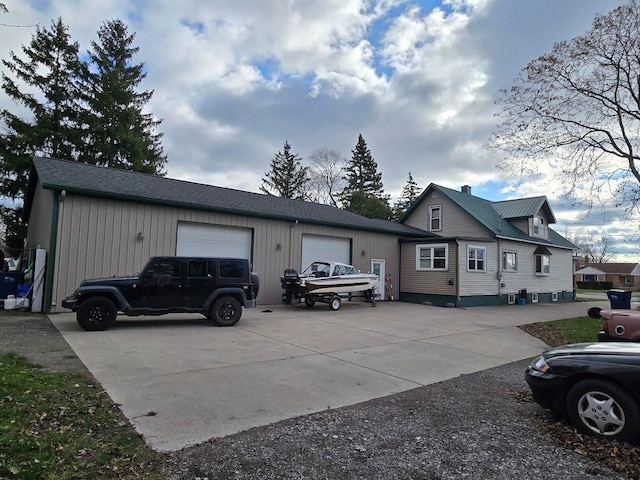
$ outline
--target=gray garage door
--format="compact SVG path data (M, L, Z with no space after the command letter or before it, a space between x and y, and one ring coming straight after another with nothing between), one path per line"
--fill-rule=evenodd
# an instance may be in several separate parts
M304 271L312 262L320 260L327 261L337 261L350 264L351 239L345 238L315 235L311 235L307 234L302 237L302 266L301 271Z
M251 260L252 230L247 228L232 227L216 225L185 223L178 223L176 255L181 256L237 257Z

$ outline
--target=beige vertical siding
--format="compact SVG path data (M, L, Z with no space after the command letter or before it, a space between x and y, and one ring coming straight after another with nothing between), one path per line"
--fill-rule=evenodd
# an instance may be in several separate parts
M396 279L399 273L397 236L377 233L273 220L104 199L85 197L67 194L60 203L58 223L57 250L52 302L52 311L64 311L60 306L61 300L73 291L82 279L116 275L133 274L141 270L151 255L176 255L177 226L180 221L250 228L253 232L253 269L261 276L260 304L280 303L282 292L279 279L285 268L295 267L301 263L302 234L325 235L352 239L352 265L363 271L369 271L371 258L386 259L386 272ZM137 239L138 232L144 233L144 240ZM394 281L394 295L398 296L398 287ZM367 252L366 256L361 255L362 249Z
M413 227L429 231L429 206L442 205L442 230L432 232L445 237L452 236L487 236L487 230L480 225L454 203L449 200L444 195L440 194L436 199L430 195L420 204L412 214L404 223Z

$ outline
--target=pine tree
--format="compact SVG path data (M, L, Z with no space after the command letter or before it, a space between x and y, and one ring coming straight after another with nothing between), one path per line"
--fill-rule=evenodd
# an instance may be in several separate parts
M277 196L294 199L305 199L307 196L306 186L309 181L308 168L303 166L301 157L290 152L291 147L286 140L284 146L284 151L276 154L271 161L270 166L270 171L265 173L260 187L260 191L267 194Z
M400 197L394 207L394 220L399 220L406 212L420 195L422 190L414 180L411 173L409 171L407 182L403 189Z
M81 68L78 54L80 45L71 41L67 27L60 18L52 23L49 29L37 27L29 44L22 46L22 57L11 51L8 59L1 61L9 74L2 73L2 88L6 95L29 112L29 119L24 119L7 109L0 111L0 117L6 128L0 136L0 196L17 200L18 207L2 207L2 219L7 228L6 236L20 243L26 234L26 227L17 222L20 216L18 211L27 187L31 158L37 155L68 159L77 158L81 144L77 123L79 108L77 103L78 93L76 79Z
M341 195L341 199L344 209L371 218L391 219L392 213L389 204L390 197L384 194L381 172L376 171L378 167L362 135L359 134L358 142L352 152L352 157L345 170L347 174L345 178L347 184Z
M154 91L137 92L136 88L146 76L143 63L133 64L133 58L140 48L132 46L136 34L129 34L126 24L119 20L113 20L103 24L98 31L98 41L91 41L92 48L88 53L90 64L84 69L83 80L85 94L84 99L88 107L84 115L86 148L80 160L89 163L110 167L162 175L166 159L161 142L162 134L155 131L161 121L149 113L143 113L143 109L152 96Z

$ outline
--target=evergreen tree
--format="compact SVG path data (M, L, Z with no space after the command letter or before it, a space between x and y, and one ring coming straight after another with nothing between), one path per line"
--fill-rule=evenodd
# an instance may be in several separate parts
M8 59L1 61L9 74L2 73L2 88L6 95L29 112L29 118L25 119L6 109L0 111L0 118L6 127L0 136L0 196L17 200L17 207L2 206L0 214L7 229L6 236L20 243L26 234L26 227L19 222L22 201L27 187L31 158L36 155L70 159L76 159L81 142L77 125L79 107L77 103L78 91L76 80L81 67L78 55L79 49L77 42L72 42L67 29L60 18L52 23L49 29L37 27L29 44L22 46L22 57L11 51Z
M290 152L291 147L286 140L284 146L284 151L276 154L271 161L270 166L270 171L265 173L260 187L260 191L267 194L277 196L294 199L305 199L307 196L306 186L309 181L308 168L303 166L301 157Z
M403 189L400 197L394 207L394 220L399 220L406 212L420 195L422 190L414 180L410 172L409 171L407 182Z
M384 193L381 173L377 171L377 164L372 156L362 135L359 134L358 142L352 152L352 157L346 167L346 179L347 184L341 194L341 199L344 209L372 218L391 219L392 213L389 203L390 197Z
M133 58L140 48L132 46L136 34L129 34L126 24L119 20L113 20L103 24L98 31L98 41L91 41L92 48L88 53L90 63L83 71L84 99L88 108L83 116L86 148L80 160L85 162L104 166L154 174L162 174L166 159L161 142L162 134L155 132L156 127L162 122L149 113L143 113L143 109L152 96L154 91L137 92L136 88L146 76L143 63L133 64Z

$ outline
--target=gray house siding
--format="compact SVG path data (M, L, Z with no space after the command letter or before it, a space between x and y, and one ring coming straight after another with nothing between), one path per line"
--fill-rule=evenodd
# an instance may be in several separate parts
M459 262L461 266L459 281L459 296L472 296L495 295L499 295L499 282L497 275L499 264L498 243L491 241L487 242L477 241L461 240L459 243ZM485 266L485 271L469 271L467 259L468 251L468 246L483 247L486 249Z
M253 269L261 276L261 288L258 300L260 304L281 303L281 290L279 278L285 268L299 268L302 252L302 235L306 233L352 239L352 264L361 271L370 271L370 258L382 258L386 260L386 271L397 279L399 272L397 235L329 227L212 212L66 194L59 203L56 257L52 287L52 311L64 311L60 306L61 300L71 293L82 279L116 275L134 274L140 271L151 255L176 255L178 223L184 222L243 227L253 230L252 253ZM47 195L49 191L39 189L39 194ZM138 239L138 232L143 233L144 239Z

